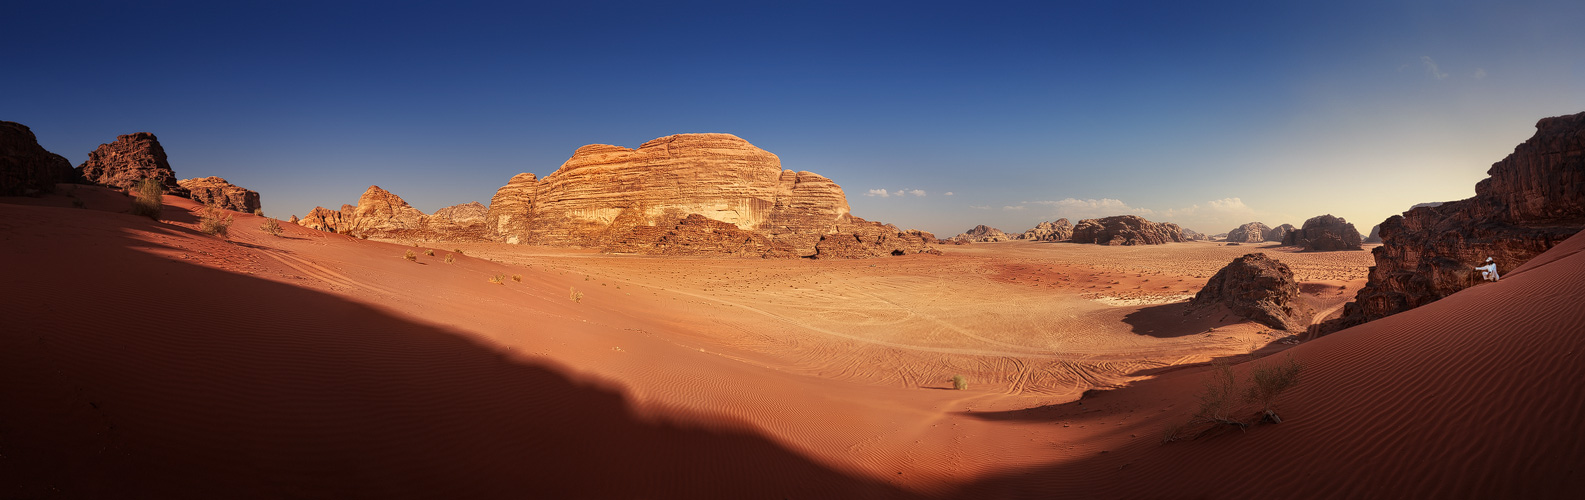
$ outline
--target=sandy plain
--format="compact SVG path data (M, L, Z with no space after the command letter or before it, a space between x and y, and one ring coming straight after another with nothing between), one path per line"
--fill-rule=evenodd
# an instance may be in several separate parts
M944 247L945 255L850 261L676 259L489 244L420 246L364 241L288 225L280 238L259 231L262 218L238 213L228 241L196 233L193 202L169 196L162 223L127 215L124 195L80 187L87 210L71 208L64 195L0 202L0 271L6 276L0 377L6 397L0 432L0 497L631 497L746 498L1399 496L1557 494L1583 485L1571 468L1585 448L1574 429L1585 399L1570 383L1585 374L1581 338L1585 241L1578 237L1504 278L1413 311L1315 340L1241 321L1218 311L1188 312L1180 302L1229 260L1250 251L1266 251L1293 267L1314 310L1330 315L1363 283L1369 252L1303 253L1265 245L1178 244L1129 248L1022 242ZM1163 444L1163 429L1188 419L1212 358L1234 361L1240 374L1280 350L1307 365L1304 382L1281 403L1287 422ZM969 390L949 390L953 373L969 378Z

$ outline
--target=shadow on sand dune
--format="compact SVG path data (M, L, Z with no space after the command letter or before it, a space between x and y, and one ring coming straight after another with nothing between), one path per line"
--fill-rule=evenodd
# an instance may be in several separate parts
M143 250L155 246L126 230L158 231L169 227L124 215L50 217L63 222L29 222L39 208L0 205L8 237L0 239L0 274L7 278L0 314L7 322L0 339L0 451L0 497L247 498L637 498L832 498L913 496L884 483L831 470L737 425L706 422L668 423L636 418L621 394L575 381L552 368L524 362L455 332L403 319L336 296L160 257ZM61 240L56 231L76 232L75 240Z

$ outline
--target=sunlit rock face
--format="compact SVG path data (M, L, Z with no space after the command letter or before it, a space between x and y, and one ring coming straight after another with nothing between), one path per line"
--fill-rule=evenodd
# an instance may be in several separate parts
M1125 246L1169 243L1186 241L1181 228L1174 223L1155 223L1135 215L1124 215L1092 219L1085 219L1074 225L1071 241L1077 243L1088 243L1117 246L1121 245Z
M212 176L211 177L187 179L177 181L179 185L189 191L191 199L207 205L213 205L224 209L247 213L251 213L262 208L259 193L232 184L220 177Z
M143 179L152 179L162 184L167 192L184 197L188 196L188 191L178 184L165 151L154 134L145 131L132 134L120 135L114 142L102 144L89 154L89 160L76 168L79 175L88 182L124 189L130 189Z
M431 215L412 207L399 196L376 186L370 186L360 198L357 205L343 205L339 211L316 207L296 223L305 227L373 239L408 242L485 241L487 208L478 202L474 202L441 208Z

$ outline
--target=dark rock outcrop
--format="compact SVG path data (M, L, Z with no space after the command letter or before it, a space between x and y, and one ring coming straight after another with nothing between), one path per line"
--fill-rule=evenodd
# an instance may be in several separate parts
M1352 224L1341 218L1326 214L1308 219L1300 229L1288 233L1283 240L1284 246L1299 246L1308 251L1362 250L1362 238Z
M88 182L129 190L143 179L153 179L163 185L168 193L185 197L189 196L188 191L179 185L170 165L165 151L154 134L145 131L132 134L120 135L114 142L102 144L89 155L89 159L77 168L77 172Z
M1378 224L1372 227L1368 235L1363 239L1363 243L1373 244L1382 242L1379 234L1381 226L1382 225Z
M1225 240L1229 242L1248 243L1257 243L1266 241L1266 234L1271 230L1267 226L1260 222L1249 222L1238 227L1228 232Z
M1277 329L1296 331L1306 329L1312 313L1299 299L1300 290L1290 267L1261 253L1251 253L1236 259L1215 274L1191 301L1192 307L1225 306L1233 313Z
M816 245L816 252L813 258L866 258L888 256L899 256L922 253L929 254L940 254L940 251L930 246L939 240L931 233L919 230L902 230L891 224L884 224L850 216L834 233L822 235Z
M1343 317L1327 324L1322 331L1329 332L1424 305L1480 282L1474 267L1493 257L1500 274L1505 274L1585 228L1585 113L1541 119L1533 136L1488 170L1489 177L1476 184L1476 195L1468 199L1415 208L1381 223L1382 246L1373 249L1376 265L1372 267L1367 284L1345 308Z
M36 137L28 127L17 122L0 121L0 196L24 195L52 191L57 183L72 182L76 176L69 162L63 157L48 151L38 144Z
M188 191L191 199L207 205L214 205L224 209L247 213L252 213L262 207L258 193L232 184L220 177L212 177L187 179L177 181L180 186Z
M960 241L969 242L997 242L1008 241L1014 239L1004 232L998 229L983 225L978 225L963 233L955 236L949 239Z
M1185 241L1181 228L1173 223L1154 223L1135 215L1122 215L1102 218L1081 220L1074 228L1071 240L1076 243L1091 243L1105 245L1133 245L1160 244Z
M1039 241L1066 241L1071 238L1073 226L1069 220L1064 217L1055 221L1046 221L1040 223L1035 227L1018 236L1017 239Z
M1291 224L1283 224L1272 228L1266 232L1264 241L1273 242L1284 242L1288 234L1289 234L1297 229Z

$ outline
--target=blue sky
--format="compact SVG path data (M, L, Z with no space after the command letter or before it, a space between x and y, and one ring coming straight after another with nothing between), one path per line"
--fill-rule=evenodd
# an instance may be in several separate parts
M784 168L819 172L844 186L855 215L950 236L980 223L1019 232L1043 220L1134 213L1215 234L1249 221L1298 224L1322 212L1343 216L1364 230L1415 203L1466 198L1491 165L1529 137L1538 118L1585 111L1585 2L1194 2L869 3L847 2L557 2L553 3L157 2L11 2L0 8L9 39L0 82L0 118L29 125L45 147L80 165L95 146L136 130L157 133L179 178L217 175L261 193L266 212L280 217L353 202L369 184L381 185L423 210L488 198L516 172L551 173L580 145L602 143L633 147L655 137L688 132L730 132L780 156Z

